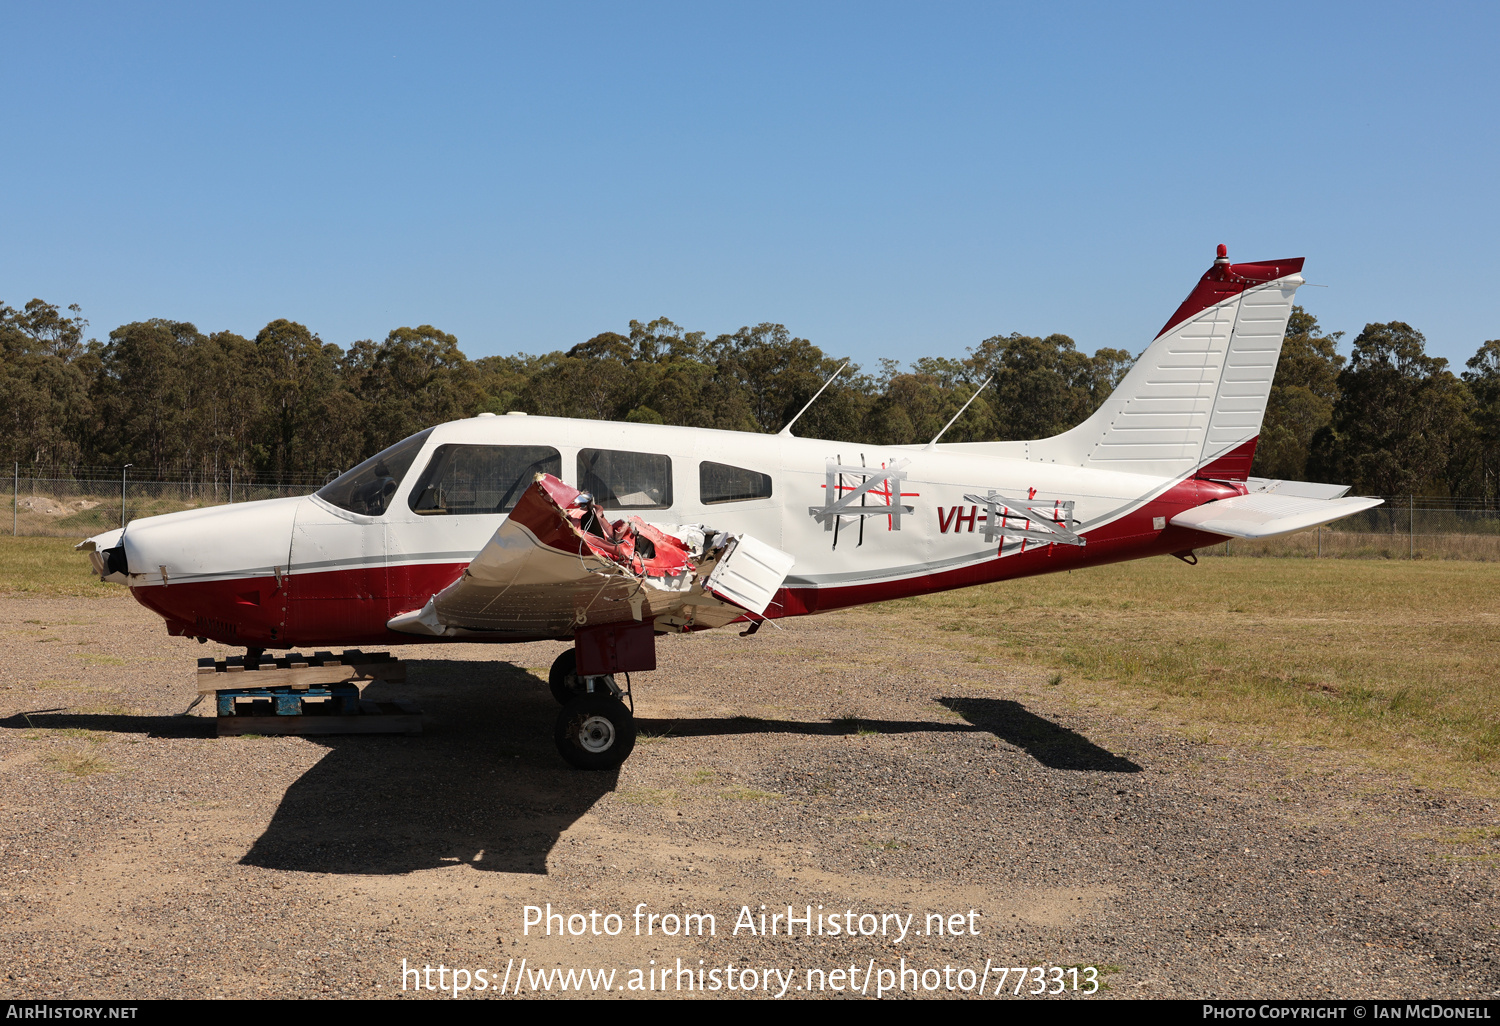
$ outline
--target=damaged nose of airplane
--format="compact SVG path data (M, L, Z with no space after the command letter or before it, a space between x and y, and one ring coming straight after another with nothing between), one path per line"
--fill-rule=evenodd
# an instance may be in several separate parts
M137 588L164 585L203 583L222 578L270 575L285 571L289 557L291 533L297 507L305 498L296 497L184 511L132 521L128 526L90 538L77 547L87 552L99 576Z
M128 585L136 599L167 619L171 633L218 637L228 628L247 619L238 606L261 606L262 580L276 581L272 594L287 571L295 513L307 497L293 497L186 511L132 521L127 527L92 537L77 547L88 553L94 569L102 579Z
M127 563L121 540L123 529L116 529L87 539L75 546L75 550L87 552L94 571L103 581L124 584L129 584Z

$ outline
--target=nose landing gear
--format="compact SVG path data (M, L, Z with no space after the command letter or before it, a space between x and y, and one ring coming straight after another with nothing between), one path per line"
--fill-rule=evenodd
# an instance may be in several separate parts
M582 630L574 638L585 650L581 661L578 647L568 648L557 657L549 671L549 691L562 708L556 721L554 739L560 755L571 765L579 769L602 770L617 768L632 753L636 738L632 698L629 687L629 671L655 669L654 635L648 622ZM621 690L616 679L622 672L627 686Z
M575 648L568 648L558 655L550 669L548 682L551 693L559 705L566 706L580 696L589 693L588 678L579 674L577 668L577 652ZM606 680L605 690L612 693L617 690L613 673L594 680Z
M636 740L636 729L631 712L622 701L612 695L595 693L581 695L562 709L556 722L554 738L559 752L568 763L579 769L604 770L616 768L630 755Z

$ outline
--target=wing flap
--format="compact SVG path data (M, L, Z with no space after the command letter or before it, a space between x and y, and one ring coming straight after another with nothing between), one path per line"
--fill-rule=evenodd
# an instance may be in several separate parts
M1179 514L1171 519L1170 524L1235 538L1252 539L1270 538L1319 526L1381 504L1382 499L1355 497L1330 499L1264 492L1259 492L1211 502Z

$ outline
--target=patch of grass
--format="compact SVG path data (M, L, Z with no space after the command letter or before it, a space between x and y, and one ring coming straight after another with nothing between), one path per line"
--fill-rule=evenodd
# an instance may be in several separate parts
M648 745L662 743L672 736L672 728L669 728L659 733L638 732L636 741L637 745Z
M728 800L768 802L775 802L784 799L785 795L777 792L767 791L744 787L736 787L719 792L719 797Z
M702 785L710 783L714 780L717 774L713 771L708 769L697 769L686 775L685 779L688 784L693 785Z
M115 704L74 707L70 712L81 715L115 716L119 717L136 715L135 709Z
M1061 671L1058 671L1051 674L1048 678L1047 682L1048 686L1056 687L1061 685L1064 679Z
M1122 971L1122 967L1114 964L1100 964L1092 966L1084 965L1073 965L1060 967L1066 972L1070 970L1078 970L1080 991L1087 986L1085 978L1085 970L1091 968L1096 971L1100 992L1112 989L1107 981L1108 977L1118 974ZM1068 981L1071 983L1071 974Z
M64 752L50 753L44 756L44 761L55 770L72 775L76 779L82 779L91 775L114 772L114 766L98 754L82 750L69 750Z
M0 537L0 594L104 598L125 596L129 593L124 587L100 581L94 574L87 555L72 549L77 539L46 537Z
M1473 844L1500 839L1500 827L1482 827L1455 828L1436 838L1444 843L1455 844Z
M100 732L82 728L59 728L44 727L32 729L24 735L27 739L62 738L85 741L92 744L97 744L106 740L106 735Z
M928 636L970 656L1063 668L1074 692L1118 709L1164 706L1214 741L1303 746L1355 754L1377 766L1405 771L1422 782L1500 793L1500 675L1494 672L1493 638L1500 625L1500 571L1483 562L1279 559L1232 556L1205 560L1196 569L1165 557L1053 575L1020 590L1008 583L926 596L900 608L882 606L848 615L906 619L954 629Z
M1405 531L1372 533L1358 531L1326 530L1321 534L1322 559L1409 560L1413 550L1416 560L1500 561L1500 535L1486 534L1429 532L1420 530L1423 518L1418 518L1419 531L1412 540ZM1235 540L1230 547L1229 558L1283 557L1318 558L1319 536L1316 530L1261 541ZM1225 557L1225 545L1199 550L1199 557ZM1398 507L1397 517L1405 515Z
M638 787L622 789L615 792L617 799L627 804L660 806L675 803L679 797L678 793L672 790Z

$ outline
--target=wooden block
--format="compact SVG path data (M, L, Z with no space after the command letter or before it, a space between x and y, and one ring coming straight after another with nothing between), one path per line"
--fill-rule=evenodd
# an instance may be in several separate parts
M342 683L356 676L351 668L346 666L310 667L301 668L267 668L256 670L245 670L233 676L233 687L304 687ZM198 678L200 685L215 682L222 686L225 678L205 678ZM213 687L201 687L199 693L208 693L218 689Z

